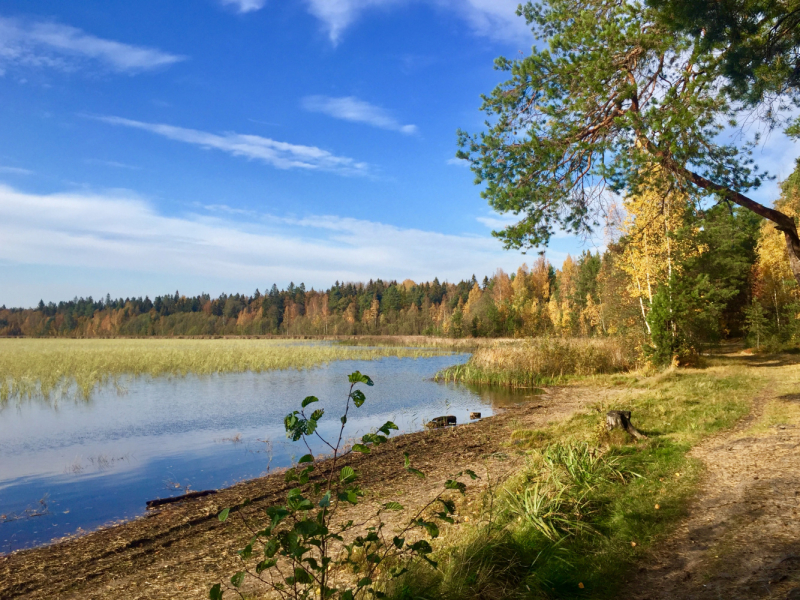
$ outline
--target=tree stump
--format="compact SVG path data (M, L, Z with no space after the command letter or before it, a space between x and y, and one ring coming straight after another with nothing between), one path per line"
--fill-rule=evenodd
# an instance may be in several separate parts
M647 436L637 430L631 423L631 411L624 411L614 410L607 413L606 422L607 431L610 431L616 428L620 428L626 431L636 439L647 439Z

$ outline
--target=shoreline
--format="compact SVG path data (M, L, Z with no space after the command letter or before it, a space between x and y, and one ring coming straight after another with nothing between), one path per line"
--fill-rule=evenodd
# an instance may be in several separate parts
M206 598L211 584L236 571L236 553L248 535L229 520L228 524L218 523L217 514L224 507L236 512L247 498L252 501L245 512L254 514L283 500L286 491L294 486L285 483L279 471L264 477L238 483L208 496L168 505L137 518L78 536L69 536L45 545L16 551L0 556L0 598L174 598L177 593L183 598ZM408 509L434 495L443 481L455 470L474 468L480 474L490 469L492 478L502 471L513 470L522 459L507 445L512 430L522 427L537 427L566 418L578 410L598 401L598 388L553 388L545 395L531 395L526 402L479 421L448 428L409 433L394 437L368 455L351 454L339 464L349 464L361 473L360 483L366 492L365 501L353 510L369 511L371 503L380 498L401 497ZM429 475L422 483L403 469L402 452L408 452L415 466ZM484 479L469 495L486 485Z

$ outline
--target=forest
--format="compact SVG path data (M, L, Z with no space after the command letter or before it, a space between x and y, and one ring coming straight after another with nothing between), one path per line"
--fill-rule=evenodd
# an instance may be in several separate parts
M782 234L755 213L722 201L699 201L685 193L654 189L627 197L609 209L606 250L567 258L557 269L542 255L508 274L499 269L493 274L456 283L370 280L367 284L337 282L327 290L306 289L303 284L249 294L182 296L179 292L153 298L83 298L39 305L34 309L0 308L0 336L67 337L257 335L433 335L457 338L555 336L563 337L628 336L660 353L662 363L677 355L687 358L722 340L745 337L752 346L778 347L800 337L798 287L789 266ZM775 206L794 217L800 208L800 168L782 184L782 196Z

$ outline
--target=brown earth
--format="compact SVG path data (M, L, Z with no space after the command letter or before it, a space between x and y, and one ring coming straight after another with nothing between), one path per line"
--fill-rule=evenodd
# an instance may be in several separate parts
M790 391L798 388L798 368L792 365L760 362L757 366L776 368L771 384L754 399L751 413L732 430L710 438L693 449L690 455L704 462L706 472L698 494L690 506L688 517L668 540L659 544L634 575L621 596L637 600L693 600L800 599L800 423L800 394Z
M223 525L216 516L223 507L233 507L232 514L248 498L254 501L240 513L255 518L269 505L281 502L288 488L280 473L233 486L214 495L164 507L141 518L69 540L0 557L0 598L7 600L14 598L82 599L207 598L211 584L229 578L240 566L236 553L251 537L234 513ZM360 472L360 483L367 493L362 509L365 513L382 501L399 500L411 515L434 498L454 471L470 468L483 477L469 488L467 497L477 498L483 488L517 469L523 462L522 452L514 452L507 443L513 430L539 428L553 421L565 419L577 411L617 393L615 389L569 387L550 389L546 394L530 396L525 403L507 409L500 414L472 424L399 436L367 455L349 455L346 460ZM413 465L428 475L423 481L403 470L403 452L409 452Z

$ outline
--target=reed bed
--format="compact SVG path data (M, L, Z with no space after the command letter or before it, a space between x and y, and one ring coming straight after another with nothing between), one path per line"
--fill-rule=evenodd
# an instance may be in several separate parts
M388 347L370 348L280 340L243 340L239 339L193 340L160 339L156 340L126 339L57 340L56 339L0 339L0 407L12 398L27 399L39 397L47 399L57 396L76 393L86 399L97 386L117 382L121 376L179 376L252 371L257 372L288 369L305 369L340 360L373 360L385 357L427 357L451 353L443 349Z
M511 344L506 343L477 349L467 363L451 367L436 374L436 380L522 388L556 384L571 376L584 376L615 373L634 369L638 363L636 344L625 338L577 338L571 339L549 338L536 338Z

